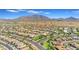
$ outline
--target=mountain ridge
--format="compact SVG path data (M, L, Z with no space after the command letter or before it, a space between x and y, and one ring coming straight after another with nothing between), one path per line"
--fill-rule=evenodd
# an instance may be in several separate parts
M66 18L52 18L52 19L46 16L40 15L35 15L37 14L33 15L23 16L13 19L0 19L1 22L1 20L4 21L14 21L12 20L17 21L41 21L46 20L44 21L48 20L52 20L65 21L77 21L78 20L79 22L79 18L71 17L73 16Z

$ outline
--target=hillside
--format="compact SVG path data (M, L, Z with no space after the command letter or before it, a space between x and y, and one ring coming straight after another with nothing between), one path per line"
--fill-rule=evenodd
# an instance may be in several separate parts
M31 15L29 16L23 16L16 19L14 20L25 21L41 21L46 20L44 21L48 20L52 20L51 19L45 16L39 15Z

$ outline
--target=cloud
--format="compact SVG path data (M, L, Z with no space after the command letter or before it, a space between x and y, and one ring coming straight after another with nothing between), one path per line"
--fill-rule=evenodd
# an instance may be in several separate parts
M41 11L29 10L26 12L33 14L50 14L50 12Z
M51 13L49 12L36 10L32 10L20 9L10 9L6 10L6 11L14 13L21 12L21 11L26 12L32 14L46 14L47 15Z
M72 11L72 13L77 14L79 14L79 10L76 10Z
M6 10L6 11L15 13L13 12L19 12L16 10Z
M5 11L16 13L17 12L24 11L26 10L20 9L9 9Z
M17 9L17 11L27 11L24 9Z
M48 14L47 15L51 13L49 12L44 12L44 14Z
M33 10L29 10L26 12L34 14L39 14L43 12L41 11L37 11Z
M79 10L75 11L71 11L74 12L79 12Z

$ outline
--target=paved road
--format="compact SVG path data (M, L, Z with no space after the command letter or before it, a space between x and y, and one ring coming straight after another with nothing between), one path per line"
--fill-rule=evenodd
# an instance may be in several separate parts
M29 39L31 38L25 40L30 43L36 47L41 50L47 50L45 48L41 46L38 42L35 42L31 40ZM17 33L18 36L18 34L22 35L26 35L27 34L18 32L10 31L13 32L16 34Z
M0 42L0 44L6 47L10 50L12 50L14 49L7 44Z
M31 43L31 44L35 46L39 49L42 50L47 50L38 43L28 39L25 40Z
M13 49L11 50L16 49L18 48L14 47L13 46L13 45L7 43L10 43L10 42L4 39L10 39L4 36L0 35L0 42L4 43L5 44L6 42L6 46L7 45Z
M41 50L45 50L46 49L42 47L39 43L32 41L28 39L25 40L30 43L36 47ZM12 39L5 36L0 35L1 38L6 39Z

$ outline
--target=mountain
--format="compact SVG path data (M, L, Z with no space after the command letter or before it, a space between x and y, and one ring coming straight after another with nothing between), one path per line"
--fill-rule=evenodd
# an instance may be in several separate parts
M65 20L78 20L78 18L72 17L67 17L69 18L65 18Z
M62 21L78 21L79 19L74 17L70 17L66 18L59 18L53 20Z
M29 16L23 16L16 19L17 20L24 21L28 20L29 21L37 21L42 20L40 21L47 20L51 20L51 19L45 16L41 15L31 15Z
M0 19L0 21L47 21L51 20L52 22L52 20L57 21L79 21L79 19L74 17L62 18L53 18L51 19L45 16L41 15L34 14L34 15L22 16L15 19Z
M63 18L54 18L51 20L59 21L63 21L65 19Z

